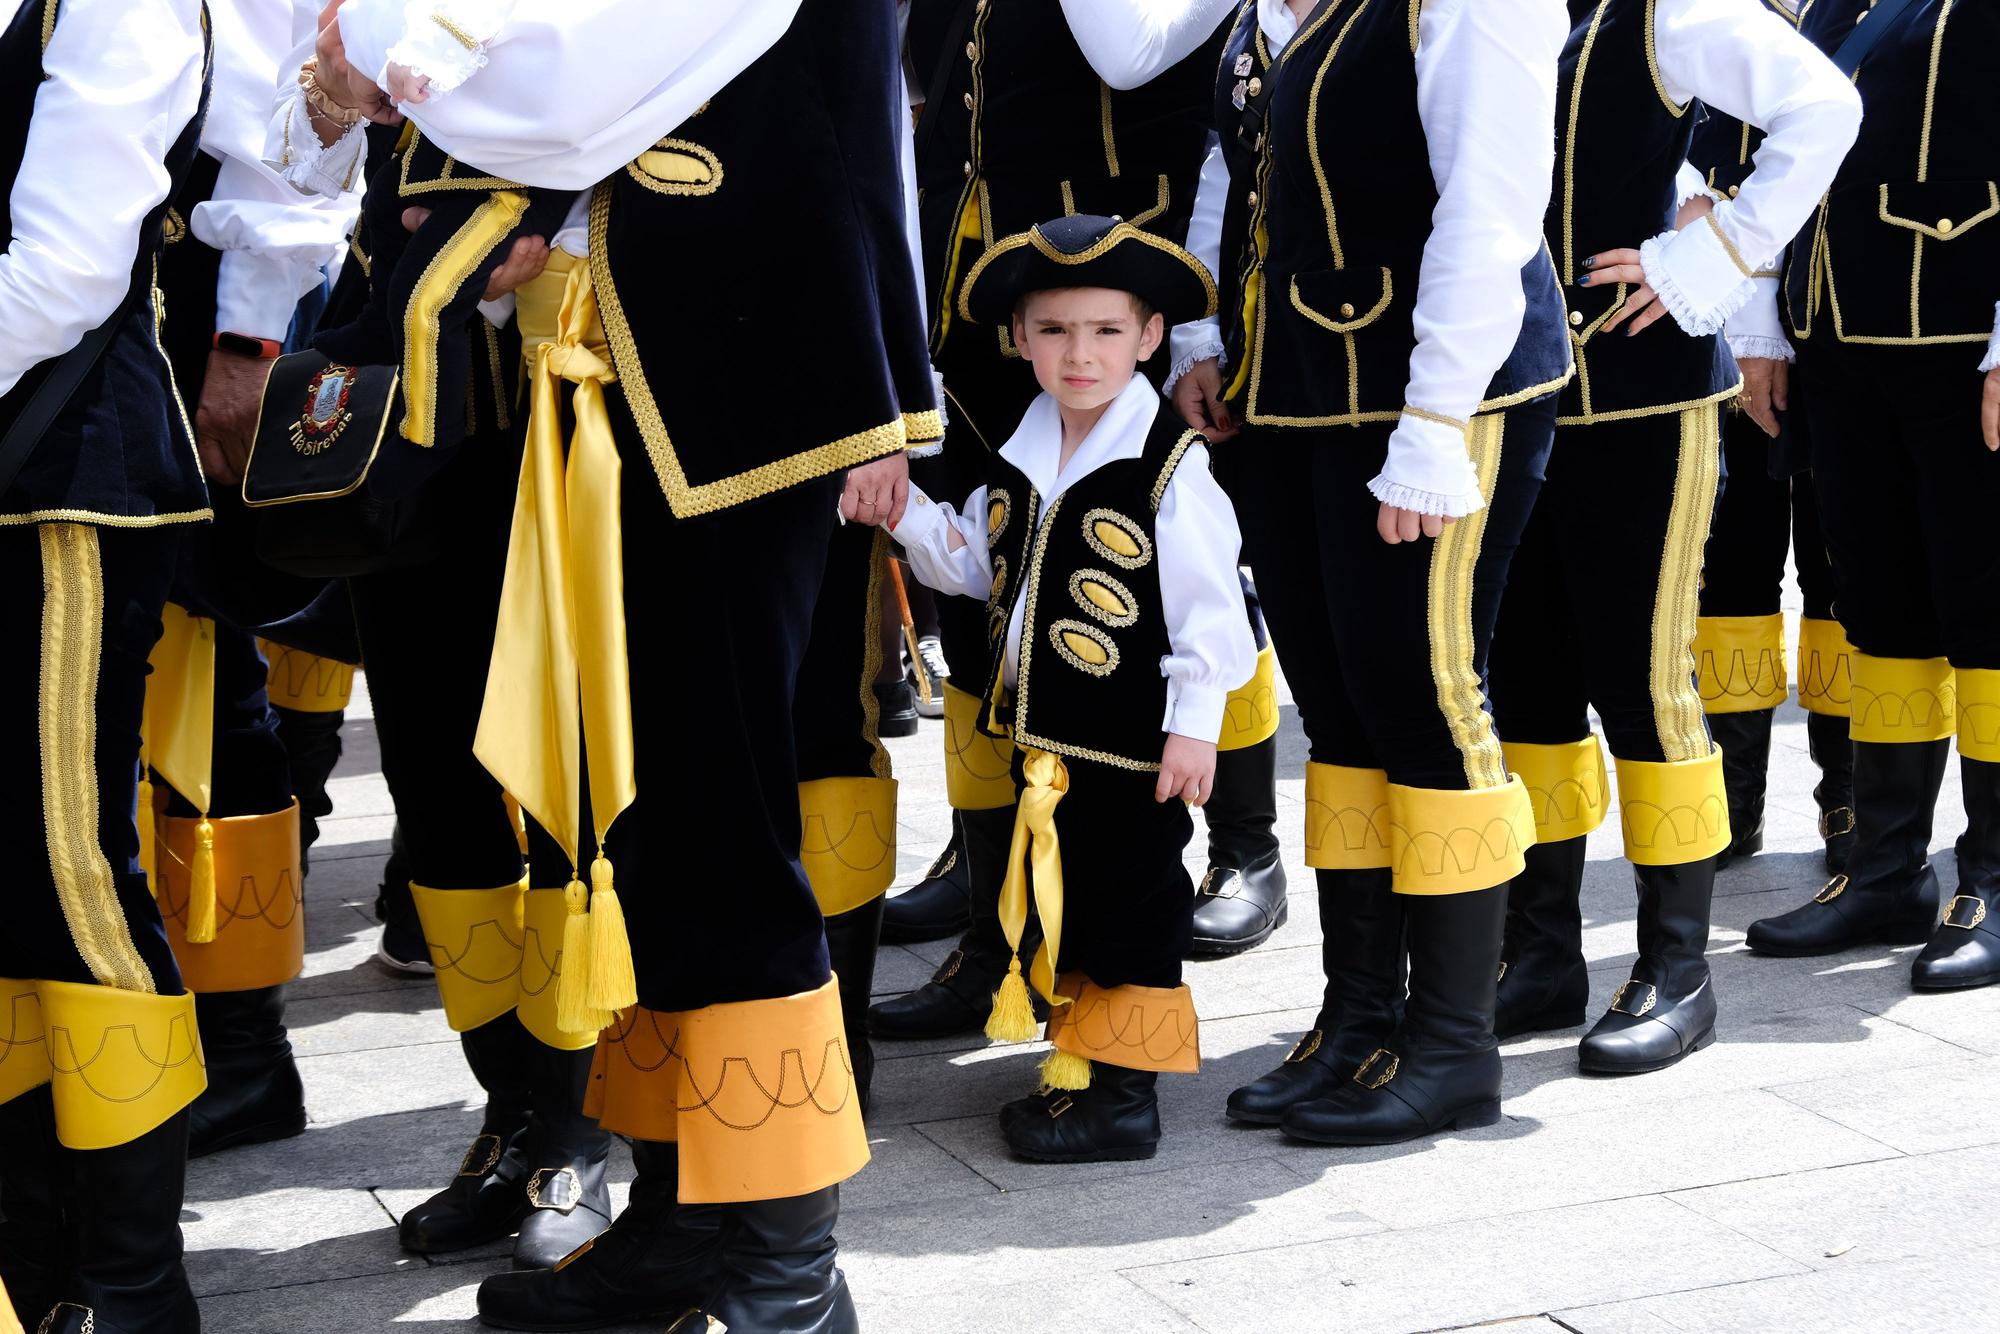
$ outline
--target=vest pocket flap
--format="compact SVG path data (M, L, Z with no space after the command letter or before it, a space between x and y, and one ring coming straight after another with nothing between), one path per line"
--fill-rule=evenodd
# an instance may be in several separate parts
M1883 222L1943 241L1952 240L2000 213L2000 182L1964 180L1960 181L1883 183L1879 188L1879 217Z
M1292 305L1310 321L1331 331L1344 334L1367 327L1380 317L1394 298L1392 277L1390 269L1358 267L1339 270L1316 270L1297 273L1290 279L1289 294Z

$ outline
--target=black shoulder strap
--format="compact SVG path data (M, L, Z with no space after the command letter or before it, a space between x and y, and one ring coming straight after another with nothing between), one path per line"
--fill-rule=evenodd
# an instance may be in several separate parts
M937 61L926 86L924 108L914 132L914 153L916 161L921 164L929 142L934 134L939 117L936 113L941 105L967 28L977 7L977 0L961 0L947 30Z
M1833 55L1831 60L1843 74L1851 78L1903 15L1913 4L1915 0L1882 0L1873 8L1868 10Z
M80 342L58 360L29 399L0 442L0 497L5 495L34 450L128 318L140 289L136 288L119 305L109 320L84 336Z

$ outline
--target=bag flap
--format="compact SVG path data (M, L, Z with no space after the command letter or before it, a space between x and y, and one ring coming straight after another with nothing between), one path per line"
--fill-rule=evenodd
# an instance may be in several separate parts
M1879 215L1882 221L1946 242L1958 238L1977 224L2000 214L2000 185L1992 181L1957 181L1882 183L1879 188Z
M400 400L398 368L391 366L350 366L334 362L318 351L305 351L277 358L269 372L259 412L256 433L242 483L242 498L247 506L258 507L348 495L364 484L381 448Z

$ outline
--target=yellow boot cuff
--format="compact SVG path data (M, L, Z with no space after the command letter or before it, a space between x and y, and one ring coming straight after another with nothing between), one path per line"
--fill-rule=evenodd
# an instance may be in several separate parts
M1011 773L1013 742L983 733L977 725L982 705L978 698L947 683L943 688L946 793L951 807L961 810L999 809L1014 804L1015 791Z
M515 1009L520 994L526 886L523 882L489 889L437 889L412 883L412 894L430 952L447 1020L452 1030L465 1033Z
M1276 691L1276 659L1274 649L1268 643L1257 655L1256 670L1249 681L1231 692L1226 700L1222 730L1217 744L1219 752L1240 749L1263 743L1276 734L1279 724L1279 709Z
M298 803L294 801L286 810L269 814L211 819L215 907L213 941L192 944L186 937L200 819L161 816L156 821L161 851L156 870L156 895L170 946L189 990L202 994L274 987L298 976L304 959L304 928Z
M598 1040L595 1032L579 1034L563 1031L557 1021L557 996L562 971L565 922L568 916L563 889L528 889L523 898L523 942L518 980L517 1015L524 1028L545 1046L572 1052L590 1047Z
M1882 658L1856 652L1852 657L1852 704L1850 734L1853 741L1890 744L1931 742L1952 736L1956 727L1956 689L1952 667L1946 658L1920 659Z
M1788 689L1784 648L1784 625L1782 612L1762 616L1740 617L1699 617L1693 647L1696 663L1696 683L1705 713L1751 712L1772 709L1786 701Z
M678 1140L678 1100L682 1067L677 1057L680 1015L635 1006L616 1015L613 1023L599 1034L583 1110L609 1131L659 1143Z
M1127 985L1106 989L1098 986L1080 973L1067 973L1058 980L1058 993L1071 998L1071 1004L1053 1007L1047 1026L1046 1039L1056 1048L1094 1062L1135 1070L1192 1074L1199 1069L1198 1019L1189 987L1161 988Z
M895 878L897 785L893 778L834 777L799 784L802 830L801 859L823 915L833 917L863 905L885 893Z
M40 999L36 983L28 980L0 978L0 1104L4 1104L50 1080L51 1074Z
M58 1139L68 1148L83 1150L115 1147L145 1135L191 1103L207 1087L192 993L158 996L93 985L37 981L45 1022Z
M1798 652L1797 686L1800 705L1809 712L1844 717L1849 715L1852 707L1852 656L1854 651L1839 621L1819 618L1801 618Z
M1527 789L1535 821L1537 843L1552 843L1586 835L1600 827L1609 808L1608 778L1600 742L1594 734L1574 743L1556 744L1503 742L1506 765Z
M1305 850L1307 866L1317 869L1350 870L1387 868L1390 864L1389 821L1389 788L1385 771L1307 762L1305 786Z
M842 1011L836 984L831 978L818 989L785 997L715 1005L678 1013L680 1082L676 1101L680 1155L679 1199L684 1203L717 1203L785 1198L813 1192L848 1179L866 1164L870 1156L842 1025Z
M1388 784L1390 808L1390 850L1394 892L1405 894L1450 894L1477 891L1503 884L1523 871L1525 850L1535 842L1535 820L1527 790L1519 776L1511 776L1504 786L1469 790L1443 790Z
M268 663L267 694L272 705L302 712L341 712L349 705L355 666L265 640L259 639L258 644Z
M1731 842L1720 750L1714 748L1706 758L1676 762L1646 762L1616 759L1625 856L1635 865L1668 866L1695 862L1722 852Z
M1964 758L1990 763L2000 763L2000 670L1963 668L1955 672L1957 700L1957 749Z

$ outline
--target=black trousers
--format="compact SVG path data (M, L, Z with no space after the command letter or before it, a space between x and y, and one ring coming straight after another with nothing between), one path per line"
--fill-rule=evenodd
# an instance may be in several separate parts
M1494 715L1504 741L1549 745L1580 741L1590 735L1589 708L1596 706L1610 749L1619 759L1661 764L1708 757L1710 745L1689 649L1694 635L1701 565L1719 474L1718 408L1559 428L1541 494L1514 563L1495 635L1491 680Z
M1553 398L1506 412L1487 509L1446 529L1443 538L1388 545L1376 534L1378 503L1365 485L1382 467L1392 423L1309 429L1252 428L1215 450L1216 472L1235 504L1270 634L1299 708L1313 763L1386 772L1392 785L1461 791L1491 783L1472 777L1473 769L1493 770L1505 781L1480 690L1501 594L1548 459L1555 411ZM1438 592L1471 609L1463 663L1447 663L1430 616Z
M792 711L799 782L830 777L890 777L889 755L879 738L879 703L873 687L882 664L881 593L890 539L884 529L856 524L835 527L828 540L823 578L799 672Z
M1807 405L1816 487L1839 596L1838 615L1858 652L1880 659L1947 659L1958 669L2000 669L2000 546L1993 527L2000 514L2000 454L1985 449L1978 426L1981 391L1977 344L1901 347L1851 346L1826 337L1800 344L1800 367L1810 388Z
M147 672L182 535L177 527L123 529L50 523L0 527L0 622L10 627L9 646L0 659L0 753L8 767L7 800L0 802L0 839L16 856L4 896L5 929L0 931L0 977L94 984L163 995L184 991L144 874L139 870L136 810L140 726Z
M1795 562L1805 618L1833 620L1834 582L1810 472L1773 478L1768 463L1772 439L1743 412L1724 413L1723 434L1724 479L1704 556L1699 613L1705 617L1751 617L1779 613L1787 552ZM1803 413L1801 378L1794 381L1794 425Z

